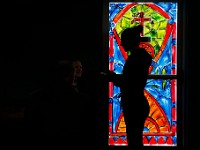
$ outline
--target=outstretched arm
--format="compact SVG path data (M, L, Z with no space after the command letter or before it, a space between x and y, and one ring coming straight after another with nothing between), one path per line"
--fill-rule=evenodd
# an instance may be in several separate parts
M123 82L123 78L122 74L117 74L112 71L108 71L107 73L103 72L100 72L101 74L105 76L107 81L109 82L113 82L116 86L121 87L121 86Z

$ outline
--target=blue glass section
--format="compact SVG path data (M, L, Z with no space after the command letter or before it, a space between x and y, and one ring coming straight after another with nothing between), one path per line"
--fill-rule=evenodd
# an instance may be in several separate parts
M172 36L170 36L166 46L158 61L157 62L153 61L152 63L154 67L153 68L151 72L151 74L162 75L163 75L163 72L165 73L164 75L171 75L172 67L172 55L171 44Z
M113 112L112 116L113 120L113 132L115 132L116 125L119 117L122 111L120 105L121 99L119 95L120 95L120 88L116 86L114 86L114 90L113 101L112 105L113 103Z
M114 69L115 73L120 74L121 74L125 63L125 61L124 57L123 57L121 52L117 44L116 40L114 40L114 60L115 58L114 63Z
M172 113L171 109L172 105L171 98L171 80L155 79L157 80L153 79L149 79L147 82L145 89L146 90L155 98L161 107L164 111L170 122L171 122L171 115L172 117L171 111ZM164 81L165 83L163 87L163 85Z

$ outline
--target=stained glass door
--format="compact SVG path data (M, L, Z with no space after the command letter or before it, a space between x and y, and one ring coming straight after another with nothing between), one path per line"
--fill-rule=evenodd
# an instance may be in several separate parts
M110 2L109 5L109 70L111 70L118 74L121 74L125 63L128 56L120 45L121 32L126 28L136 26L140 24L144 27L143 36L151 36L151 42L143 42L140 46L145 48L152 55L153 59L151 67L149 69L149 78L145 88L144 93L150 105L150 113L144 124L143 137L143 142L145 146L177 146L177 12L178 10L176 2ZM126 127L121 107L120 106L120 88L116 86L111 81L109 84L109 134L108 145L127 145L126 134Z

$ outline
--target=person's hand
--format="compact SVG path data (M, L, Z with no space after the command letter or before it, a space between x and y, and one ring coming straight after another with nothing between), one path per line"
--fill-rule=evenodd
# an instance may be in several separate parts
M101 75L105 75L106 77L107 73L103 72L100 72Z

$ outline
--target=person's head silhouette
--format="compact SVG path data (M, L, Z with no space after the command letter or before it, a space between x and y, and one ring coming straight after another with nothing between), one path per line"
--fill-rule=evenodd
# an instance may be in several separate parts
M123 46L125 50L126 51L130 51L138 47L139 47L139 43L142 41L142 37L139 35L142 33L143 29L144 28L140 25L130 28L127 28L122 32L121 37L121 46Z

